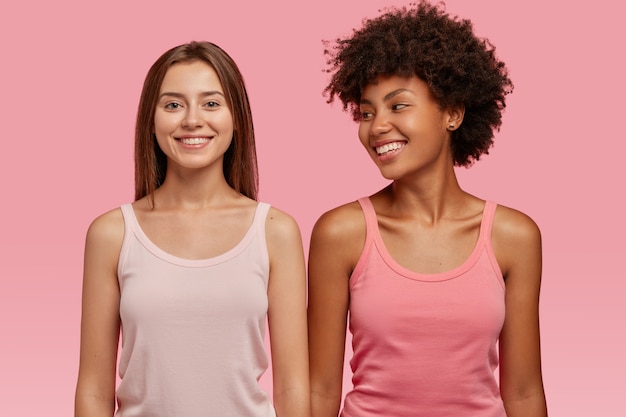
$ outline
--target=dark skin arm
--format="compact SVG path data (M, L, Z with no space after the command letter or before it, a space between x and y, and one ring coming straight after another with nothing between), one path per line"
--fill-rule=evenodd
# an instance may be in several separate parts
M320 218L313 229L309 254L309 303L308 308L309 356L311 384L311 408L313 417L338 417L341 400L347 318L349 303L349 278L363 246L365 227L361 211L357 204L353 203L333 210Z
M539 229L531 219L522 213L503 207L499 207L495 216L492 238L494 250L504 276L506 289L505 303L506 313L504 325L499 339L500 353L500 391L508 417L547 417L546 400L542 381L539 324L539 299L542 263L541 238Z

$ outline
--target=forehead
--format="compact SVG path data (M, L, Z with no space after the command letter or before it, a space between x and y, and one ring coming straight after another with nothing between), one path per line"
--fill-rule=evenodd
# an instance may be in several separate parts
M161 91L166 91L170 89L183 90L189 90L200 89L208 91L218 91L223 93L223 88L221 82L217 73L213 67L205 62L196 60L196 61L176 63L169 68L166 73L161 84Z
M407 77L398 75L378 75L375 79L364 87L361 92L361 101L368 100L378 97L383 99L390 98L390 94L401 92L407 92L416 95L430 97L432 96L428 84L416 75Z

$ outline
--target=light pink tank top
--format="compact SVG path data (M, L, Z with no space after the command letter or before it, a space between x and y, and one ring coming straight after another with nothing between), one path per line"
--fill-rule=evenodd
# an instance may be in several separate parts
M494 372L498 364L496 343L503 324L505 312L503 278L492 249L490 235L496 204L487 201L484 210L478 240L469 258L461 265L453 270L437 274L422 274L405 269L393 260L385 246L379 231L376 215L370 200L366 198L359 200L365 215L367 229L365 247L350 279L350 326L354 354L351 361L354 388L346 395L342 417L378 417L383 416L406 417L506 417Z
M153 244L140 228L131 204L121 206L125 223L125 233L119 261L118 274L121 294L120 309L122 324L122 348L119 369L121 381L117 391L117 417L184 417L231 416L276 417L268 395L259 387L258 380L268 366L264 340L268 305L267 294L269 262L265 236L265 220L270 205L259 203L251 226L243 238L234 248L214 258L199 260L182 259L165 252Z

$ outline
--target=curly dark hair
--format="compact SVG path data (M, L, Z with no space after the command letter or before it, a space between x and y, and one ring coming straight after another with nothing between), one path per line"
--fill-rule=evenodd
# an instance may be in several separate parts
M499 130L506 95L512 92L513 86L504 63L496 58L494 46L487 39L479 39L474 35L471 21L446 14L443 4L433 5L423 0L408 7L384 9L378 18L364 20L362 29L355 29L350 37L336 39L332 45L327 41L324 53L327 58L327 73L332 73L331 81L324 91L330 104L337 95L343 104L343 109L350 111L355 121L360 121L359 105L363 89L380 75L417 76L428 84L435 99L442 108L458 106L465 106L464 121L458 129L452 132L452 146L454 166L469 166L483 154L487 154L493 143L494 130Z

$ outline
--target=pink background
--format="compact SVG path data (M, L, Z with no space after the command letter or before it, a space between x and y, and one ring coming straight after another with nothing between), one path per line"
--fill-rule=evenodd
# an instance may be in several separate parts
M110 1L101 3L65 0L1 3L0 16L2 162L0 166L1 205L0 228L0 414L8 416L71 416L78 358L82 252L86 227L95 216L133 198L133 124L142 80L150 64L169 47L191 40L211 40L226 49L239 64L248 84L257 131L262 199L290 212L300 223L306 247L314 220L325 210L374 191L386 184L357 142L356 127L338 105L328 106L321 95L325 82L321 40L348 34L365 16L375 16L379 7L393 3L381 0L251 1ZM461 185L478 195L523 210L534 218L543 230L545 261L541 307L544 377L551 416L624 416L626 362L624 293L626 276L621 262L626 254L623 198L624 120L624 24L620 1L585 2L529 0L512 2L448 0L448 10L473 20L478 34L491 38L501 58L508 63L516 89L509 100L503 127L489 156L469 170L459 170Z

